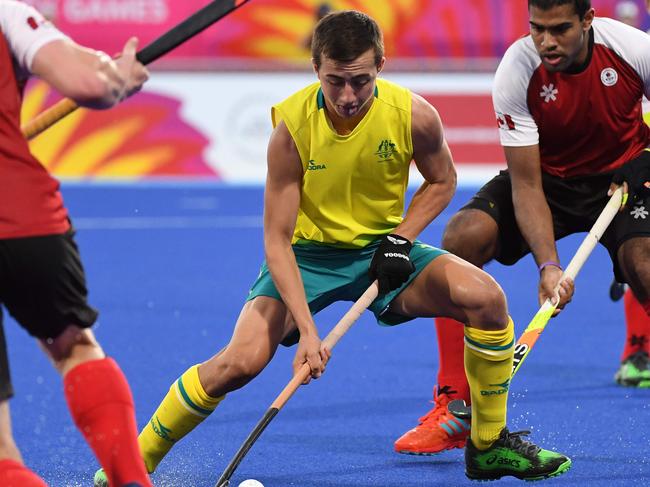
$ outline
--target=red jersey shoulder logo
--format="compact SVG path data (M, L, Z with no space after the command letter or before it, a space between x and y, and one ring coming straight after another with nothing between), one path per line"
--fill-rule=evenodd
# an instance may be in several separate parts
M27 18L27 23L31 28L33 30L39 29L38 28L40 24L39 23L34 17L31 16Z
M609 87L613 86L617 83L618 79L618 74L613 68L609 67L601 70L601 81L605 86Z
M499 113L501 112L496 112L496 117L497 125L499 129L508 130L514 130L516 127L514 122L511 116L507 114Z
M540 97L544 98L544 103L548 103L551 101L557 101L558 90L552 82L548 85L543 85L540 93Z

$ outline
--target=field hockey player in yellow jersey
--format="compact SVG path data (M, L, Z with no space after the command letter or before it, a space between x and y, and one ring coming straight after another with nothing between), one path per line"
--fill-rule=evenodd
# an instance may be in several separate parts
M273 132L269 143L264 222L265 263L244 305L228 346L207 361L189 369L177 379L139 436L140 448L149 471L153 472L170 448L213 412L226 395L245 385L265 368L279 345L297 345L294 373L307 361L314 379L322 374L331 353L323 347L312 315L336 301L354 301L378 278L381 293L370 308L381 325L396 325L417 317L448 316L465 323L465 366L472 393L471 439L468 443L466 475L474 479L491 479L510 474L523 479L545 478L565 472L572 462L564 456L539 448L505 429L506 407L515 336L502 290L487 273L455 256L415 240L420 232L446 207L455 192L456 175L439 116L431 105L405 88L377 78L384 65L382 35L376 23L366 15L352 10L329 14L317 24L312 45L313 64L318 80L272 108ZM404 216L405 195L411 160L425 179L413 198ZM453 428L471 428L461 419Z

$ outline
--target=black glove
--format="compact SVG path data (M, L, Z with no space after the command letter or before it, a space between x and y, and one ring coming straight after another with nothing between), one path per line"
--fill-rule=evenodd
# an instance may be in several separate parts
M611 182L620 186L623 182L627 182L629 199L633 201L640 200L650 195L650 151L644 150L640 155L621 166L614 174Z
M391 234L384 237L374 254L369 269L369 274L371 279L377 279L379 283L379 294L385 294L400 287L408 278L415 268L409 257L409 253L413 245L407 239L395 234Z

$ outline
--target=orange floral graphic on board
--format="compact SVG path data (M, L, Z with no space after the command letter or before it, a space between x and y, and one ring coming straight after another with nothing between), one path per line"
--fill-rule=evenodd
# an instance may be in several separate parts
M279 2L272 0L259 0L246 5L240 14L232 17L226 27L207 34L215 37L215 52L220 55L259 58L279 58L305 62L305 51L303 45L304 38L315 26L315 7L320 3L313 0L286 0ZM427 9L428 1L415 0L331 0L327 2L334 10L353 9L363 11L375 18L383 29L387 51L389 55L393 54L393 46L398 43L397 36L401 35L399 27L414 21ZM252 37L256 42L249 42Z
M209 142L206 136L182 119L179 113L180 101L160 95L142 92L110 110L98 111L79 109L55 124L30 142L30 149L49 171L58 177L67 178L92 178L137 179L148 177L190 177L205 176L215 178L220 176L206 163L203 153ZM22 121L30 120L60 98L43 83L38 81L29 85L23 104Z

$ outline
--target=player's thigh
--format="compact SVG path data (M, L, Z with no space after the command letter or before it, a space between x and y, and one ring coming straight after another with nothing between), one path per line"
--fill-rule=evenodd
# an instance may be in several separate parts
M69 325L60 335L53 339L40 339L39 344L51 359L56 369L63 375L76 366L82 363L93 360L99 360L105 357L105 354L97 341L91 329L87 328L80 328L74 325Z
M640 235L628 239L620 245L615 265L617 280L623 276L624 280L618 282L627 282L632 288L636 296L639 300L644 301L650 296L650 235Z
M248 301L244 305L237 321L230 341L226 349L231 353L247 355L257 361L266 362L272 357L283 338L296 328L285 304L280 300L267 296L259 296Z
M450 220L443 236L443 248L478 266L482 266L494 259L506 265L512 265L527 253L529 249L517 225L512 199L512 187L508 171L501 171L498 175L486 183Z
M391 312L410 317L422 317L445 316L467 323L485 319L493 319L497 321L505 316L506 310L505 298L500 287L492 277L477 267L451 254L445 254L435 259L418 275L414 281L391 302Z
M460 211L451 217L446 227L442 243L444 249L478 266L482 266L490 261L497 255L499 231L496 220L487 213L480 209L467 208Z

